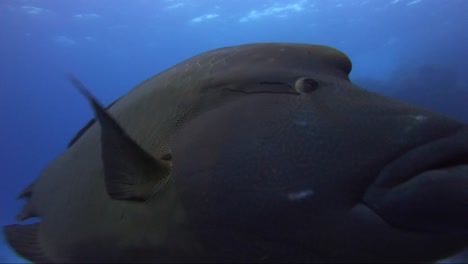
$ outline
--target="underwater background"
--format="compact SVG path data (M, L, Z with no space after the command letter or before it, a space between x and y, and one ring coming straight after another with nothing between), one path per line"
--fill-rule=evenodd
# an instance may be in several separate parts
M69 141L93 116L88 103L70 84L63 74L69 72L75 74L106 106L146 79L198 53L221 47L256 42L299 42L332 46L346 53L353 62L352 81L365 88L439 111L468 123L468 0L146 0L0 0L0 169L2 181L0 185L0 225L12 224L23 203L16 199L19 192L36 178L47 164L64 151ZM5 241L2 233L0 244L0 263L26 262L14 254ZM444 262L458 262L462 259L451 259Z

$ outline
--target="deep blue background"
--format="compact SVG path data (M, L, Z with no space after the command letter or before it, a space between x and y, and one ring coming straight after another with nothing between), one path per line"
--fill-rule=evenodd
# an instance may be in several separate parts
M344 51L353 60L352 80L366 88L439 110L468 122L468 107L464 105L468 98L468 32L468 0L251 0L84 0L80 1L40 0L1 0L0 5L0 178L0 225L12 224L23 202L15 200L16 195L33 180L48 163L63 151L71 138L92 116L90 107L64 77L63 72L74 72L104 104L108 104L147 78L185 59L204 51L219 47L254 42L301 42L329 45ZM20 261L3 242L0 246L0 262Z

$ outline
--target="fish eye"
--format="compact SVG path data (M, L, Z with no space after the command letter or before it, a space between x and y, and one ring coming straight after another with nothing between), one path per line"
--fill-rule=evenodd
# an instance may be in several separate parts
M300 77L295 83L295 87L296 91L302 94L303 93L309 93L314 91L318 89L319 85L319 83L315 80L309 77Z

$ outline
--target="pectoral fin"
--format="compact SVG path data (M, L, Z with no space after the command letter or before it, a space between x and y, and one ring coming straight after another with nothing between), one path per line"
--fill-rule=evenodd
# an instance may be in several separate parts
M114 199L123 200L137 200L142 201L146 200L153 195L167 183L171 169L168 162L155 158L140 147L120 126L105 110L102 106L77 78L72 75L67 75L67 77L72 83L88 100L92 106L96 117L101 127L101 138L102 158L104 165L104 171L107 190L108 194Z

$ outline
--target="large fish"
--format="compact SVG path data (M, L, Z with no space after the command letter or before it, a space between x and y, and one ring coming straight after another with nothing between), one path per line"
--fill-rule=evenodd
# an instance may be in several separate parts
M67 150L47 166L38 179L19 195L29 200L17 219L39 218L39 222L28 225L10 225L3 228L8 242L18 254L34 262L285 262L396 262L435 261L468 248L468 126L444 115L407 104L363 89L350 82L351 62L345 54L326 46L279 43L260 43L218 49L195 56L145 81L105 110L74 76L67 76L90 102L94 110L97 122L90 122L73 141Z

